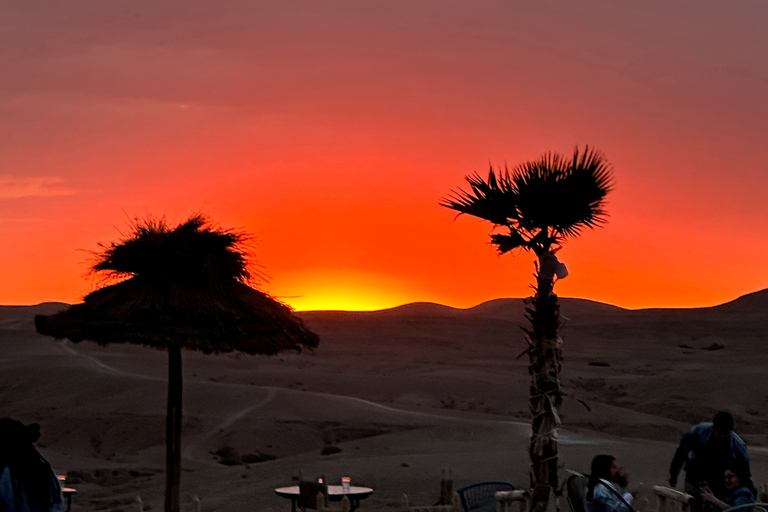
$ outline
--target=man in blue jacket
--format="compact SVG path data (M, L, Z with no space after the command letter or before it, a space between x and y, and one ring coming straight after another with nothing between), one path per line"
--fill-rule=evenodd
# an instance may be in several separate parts
M705 485L709 487L715 495L721 499L726 493L723 476L726 469L735 463L745 468L746 476L751 477L750 465L745 442L733 431L734 425L733 417L729 413L722 411L716 414L712 422L703 422L695 426L683 436L673 458L670 468L669 485L675 488L680 468L686 467L685 492L694 495L700 494L699 489Z

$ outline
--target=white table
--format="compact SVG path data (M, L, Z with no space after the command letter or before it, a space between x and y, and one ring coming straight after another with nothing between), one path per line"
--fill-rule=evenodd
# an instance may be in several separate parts
M347 492L344 492L341 485L327 485L328 497L330 501L341 501L345 495L349 498L351 507L350 510L353 511L359 507L360 500L367 498L375 491L372 488L359 486L351 486ZM292 503L292 512L297 512L297 504L300 500L300 491L298 485L276 488L274 491L277 495L287 499L291 499Z

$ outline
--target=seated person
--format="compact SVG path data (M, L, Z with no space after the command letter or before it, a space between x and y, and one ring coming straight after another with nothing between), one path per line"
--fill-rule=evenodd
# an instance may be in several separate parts
M730 507L748 504L756 502L752 484L743 467L736 464L732 464L724 471L724 484L727 494L722 500L713 494L709 488L705 487L701 489L701 495L702 501L712 509L717 510L723 510Z
M8 418L0 418L0 512L60 512L65 509L60 485L56 476L47 461L38 453L33 444L40 437L39 424L24 425L19 421Z
M591 466L591 473L588 486L586 505L589 512L630 512L633 497L625 488L628 483L628 475L617 465L615 457L608 455L598 455L593 458Z

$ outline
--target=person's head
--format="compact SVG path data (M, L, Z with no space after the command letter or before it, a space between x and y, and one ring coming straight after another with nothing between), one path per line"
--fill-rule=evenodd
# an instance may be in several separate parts
M731 490L735 489L740 487L740 479L738 475L734 471L727 469L724 473L724 485L726 489Z
M47 461L43 458L35 448L33 443L40 438L40 425L35 423L29 425L25 425L19 421L11 418L0 418L0 465L8 467L13 482L16 510L23 510L25 498L33 509L42 512L50 510L53 505L61 502L60 487L56 477Z
M713 437L717 440L724 440L729 439L734 427L734 421L732 415L725 411L721 411L716 413L713 419Z
M619 469L614 456L605 454L601 454L594 457L591 464L591 476L595 478L601 478L611 482L615 481L618 470Z
M751 482L745 467L741 464L729 464L724 472L724 485L727 490L732 491L742 486L751 487Z
M36 423L25 425L19 421L11 418L0 418L0 463L5 464L12 464L31 449L34 449L32 444L40 438L40 426Z

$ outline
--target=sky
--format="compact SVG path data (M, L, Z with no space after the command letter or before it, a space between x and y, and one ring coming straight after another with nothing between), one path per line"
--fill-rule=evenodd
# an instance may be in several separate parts
M124 235L133 217L165 216L172 224L203 212L223 227L245 230L255 236L254 256L267 278L258 286L298 310L325 309L371 310L422 300L466 308L494 298L530 296L535 260L529 253L499 256L488 243L491 225L437 205L471 173L531 160L550 150L566 154L587 144L602 151L614 167L615 189L607 196L608 224L569 242L559 254L571 273L555 286L560 296L588 298L629 308L710 306L768 287L768 30L768 2L761 0L645 0L639 3L610 0L335 0L255 1L13 0L0 3L0 304L33 304L46 301L78 302L99 284L88 272L91 251Z

